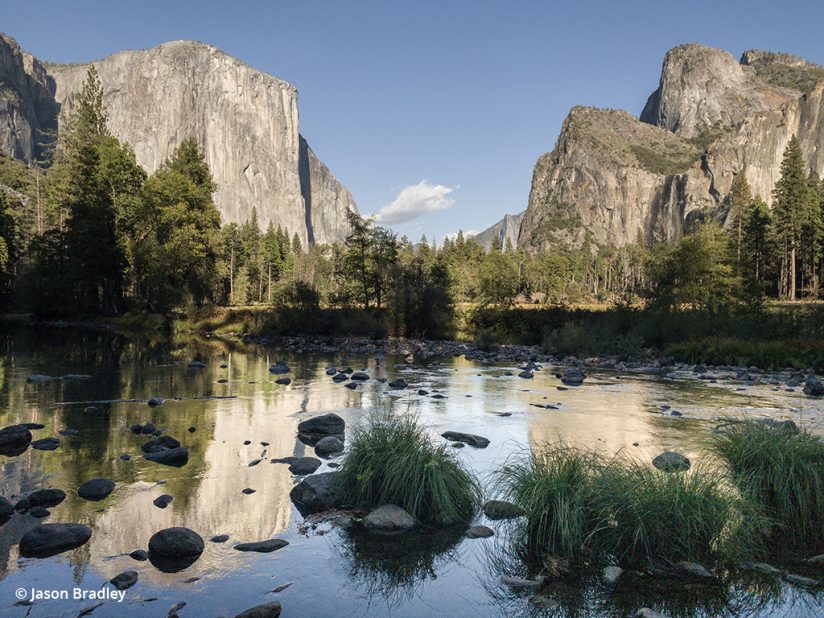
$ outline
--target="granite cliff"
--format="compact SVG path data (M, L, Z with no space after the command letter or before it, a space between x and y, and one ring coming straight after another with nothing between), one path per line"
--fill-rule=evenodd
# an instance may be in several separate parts
M824 68L790 55L753 50L745 52L738 62L727 52L691 43L674 48L666 54L658 88L650 96L639 118L622 111L575 107L564 123L554 150L540 157L535 166L528 206L519 232L519 244L536 250L554 245L579 246L587 240L600 245L621 245L637 242L650 243L680 236L696 221L712 217L724 221L732 179L743 172L755 192L770 202L784 149L792 136L796 134L810 168L824 173Z
M342 239L346 232L346 211L356 207L351 195L314 154L298 130L298 91L291 84L255 69L209 45L190 41L175 41L145 50L120 52L93 63L100 75L112 133L133 147L139 164L151 173L166 160L183 139L193 136L202 147L218 187L214 198L224 223L247 221L255 208L262 228L273 222L306 242L324 243ZM14 40L0 35L0 151L30 162L37 154L37 133L53 129L69 115L90 66L86 64L59 65L41 62L21 50Z
M473 240L478 243L486 249L490 249L496 241L500 243L500 247L506 248L508 243L514 248L517 246L520 227L524 212L513 215L506 214L504 218L476 235L472 236Z

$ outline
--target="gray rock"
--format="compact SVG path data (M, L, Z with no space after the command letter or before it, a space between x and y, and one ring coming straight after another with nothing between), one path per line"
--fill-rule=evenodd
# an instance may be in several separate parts
M138 582L138 572L130 570L120 573L109 581L113 586L119 590L126 590Z
M341 507L343 501L339 486L340 472L327 472L329 473L314 474L306 477L291 490L290 498L303 516L314 513Z
M524 514L522 510L516 505L506 501L498 500L489 500L483 506L483 511L486 516L493 520L499 520L516 518Z
M54 437L42 438L44 439L35 440L31 442L31 447L36 450L49 451L56 450L60 445L60 440Z
M781 570L767 563L759 562L748 561L741 564L742 569L750 570L766 574L775 575L779 575L783 572Z
M147 550L138 549L140 550L134 550L128 555L133 559L137 561L145 561L149 558Z
M480 525L470 526L466 533L466 536L471 539L486 538L490 537L494 535L494 531L490 528L486 526Z
M32 435L28 428L24 425L14 425L0 429L0 454L8 456L15 456L20 454L27 449L32 440Z
M216 535L211 538L210 541L214 543L223 543L229 539L231 537L227 534L222 534L220 535Z
M809 396L816 397L820 397L824 396L824 386L818 378L814 375L809 375L805 378L803 392Z
M824 554L814 556L805 560L806 563L811 564L824 564Z
M295 475L306 475L314 473L322 464L321 460L314 457L302 457L298 458L293 458L289 466L289 472Z
M290 373L290 368L285 364L275 364L269 368L269 372L276 375L281 374Z
M275 381L276 384L283 385L287 385L291 384L291 379L287 377L283 377L285 378L280 378L276 380Z
M683 561L676 563L675 567L680 571L694 577L709 579L714 579L714 576L704 567L699 563L687 561Z
M147 453L144 458L149 461L173 467L180 467L184 465L188 462L188 450L184 447L177 447L179 448L168 449Z
M199 361L190 361L192 362L188 363L187 368L192 369L198 369L207 367L206 363Z
M578 386L582 385L584 380L585 380L586 376L581 370L577 369L567 369L561 376L562 383L568 386Z
M327 436L320 439L314 447L316 454L323 457L344 451L344 443L339 438L332 436Z
M289 545L288 541L281 539L269 539L264 541L241 543L234 546L234 550L245 552L270 553Z
M78 495L83 498L90 501L99 501L104 499L115 489L115 483L109 479L103 478L94 478L83 483L77 490Z
M345 387L351 390L355 390L358 386L358 382L354 381L351 381L347 383L346 382Z
M234 618L278 618L282 610L281 604L277 602L269 602L252 607L236 615Z
M804 576L799 575L791 573L785 573L785 580L790 583L796 585L806 587L817 587L821 584L818 580Z
M79 524L54 523L50 524L41 524L25 533L21 539L19 545L20 555L25 558L45 558L74 549L83 545L91 538L92 531L89 527Z
M607 566L602 569L602 573L601 578L605 584L612 585L616 583L623 573L623 568L616 566Z
M529 371L523 371L518 374L518 377L525 379L532 379L533 377L533 373Z
M441 434L442 437L448 440L461 442L477 448L485 448L490 444L489 440L481 436L453 431L448 431Z
M678 453L669 451L660 454L652 460L653 466L658 469L667 472L672 472L685 471L689 469L691 464L689 459Z
M25 381L30 384L36 384L53 381L53 380L57 379L51 376L40 374L36 374L29 376Z
M351 376L352 381L353 380L362 381L366 381L370 379L370 376L364 372L354 372Z
M159 397L154 397L150 399L149 399L147 403L150 407L156 407L161 405L167 401L163 398Z
M313 437L318 437L343 434L345 430L345 422L341 417L334 413L327 414L311 418L299 423L298 428L298 433Z
M372 511L362 520L363 527L371 533L380 534L401 534L413 529L416 523L414 518L402 508L395 505L384 505Z
M65 492L59 489L51 488L33 491L34 492L27 497L30 506L50 507L54 507L63 502L66 496Z
M197 557L203 552L205 545L200 535L190 529L183 527L171 527L159 531L152 535L149 541L148 550L150 560L161 559L175 559Z
M408 387L408 383L402 378L398 378L388 383L388 386L393 389L397 389L400 390L404 389Z
M46 508L39 506L33 506L28 512L30 516L37 518L44 518L50 516L50 512Z
M11 518L15 511L14 505L4 497L0 497L0 525L4 524Z
M158 452L164 450L177 448L181 446L180 442L171 436L165 435L161 435L142 445L141 450L145 453Z
M527 579L506 575L500 575L498 580L501 585L516 588L537 588L544 584L544 576L537 576L533 579Z
M159 496L153 500L153 504L157 507L163 509L167 508L167 507L173 500L173 496L168 494L164 494Z

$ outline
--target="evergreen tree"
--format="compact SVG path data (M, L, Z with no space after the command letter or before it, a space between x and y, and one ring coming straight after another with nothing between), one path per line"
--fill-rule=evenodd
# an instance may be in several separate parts
M798 139L793 135L784 153L780 170L781 176L773 191L773 217L774 235L781 252L781 266L779 284L779 294L791 300L795 300L797 295L797 272L799 248L806 207L809 203L809 193L804 164Z
M743 231L746 217L752 205L752 193L746 178L744 169L734 177L728 201L729 202L728 221L734 232L734 243L737 267L740 267L743 236Z
M771 240L770 230L772 223L771 214L766 204L760 197L756 197L751 206L744 223L742 245L742 264L744 268L744 281L748 288L754 291L757 296L761 296L764 291L768 264L771 257Z

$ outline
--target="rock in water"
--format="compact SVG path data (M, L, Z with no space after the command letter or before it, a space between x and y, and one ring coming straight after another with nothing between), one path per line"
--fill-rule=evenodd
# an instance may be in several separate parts
M471 539L486 538L490 537L494 535L494 531L490 528L486 526L480 525L470 526L466 533L466 536Z
M391 388L400 390L408 388L408 383L402 378L398 378L388 383L388 386Z
M46 507L54 507L62 503L66 496L65 492L59 489L50 488L37 490L28 496L27 497L29 504L33 507L37 506Z
M179 441L172 437L167 435L161 435L142 445L141 450L145 453L157 452L168 449L172 449L180 447L181 445Z
M188 462L188 450L184 447L160 450L155 452L146 453L144 458L149 461L173 467L180 467L184 465Z
M401 534L407 532L413 528L416 523L414 518L402 508L395 505L384 505L372 511L362 520L362 524L367 531L378 534Z
M0 429L0 455L15 456L24 452L28 447L32 440L32 435L28 428L24 425L14 425Z
M441 434L444 439L461 442L477 448L485 448L490 444L489 440L481 436L452 431L448 431Z
M160 397L154 397L150 399L149 399L147 403L150 407L156 407L161 405L165 403L165 399Z
M188 567L198 559L205 547L203 540L196 532L184 527L173 527L158 531L150 539L148 548L149 560L160 570L166 572L176 572Z
M103 478L94 478L84 483L78 488L77 492L79 496L87 500L94 501L100 501L107 497L115 488L115 483L109 479Z
M333 413L329 413L324 415L311 418L299 423L298 428L298 433L312 437L318 437L343 434L345 430L345 422L341 417Z
M138 580L138 574L136 571L131 570L120 573L109 581L113 586L119 590L125 590L133 586Z
M159 508L164 509L173 501L173 496L166 494L162 494L164 495L159 496L152 501L154 505Z
M4 524L11 518L15 511L14 507L10 501L3 497L0 497L0 525Z
M685 471L690 468L690 460L686 457L678 453L672 452L664 452L655 457L652 461L654 467L655 467L666 472L676 472Z
M31 447L36 450L46 451L50 451L55 450L60 446L60 440L54 437L49 437L47 438L40 439L31 442Z
M805 378L803 393L813 397L820 397L824 396L824 386L818 378L814 375L810 375Z
M623 568L616 566L607 566L602 569L602 580L605 584L612 585L616 583L623 573Z
M493 520L499 520L516 518L524 514L522 510L516 505L506 501L498 500L489 500L483 506L483 511L486 516Z
M279 618L282 608L280 603L276 602L268 602L270 603L261 604L246 610L236 615L234 618Z
M336 437L332 436L326 436L318 441L314 448L317 455L324 457L344 451L344 443Z
M567 369L562 375L560 379L565 385L570 386L581 386L586 376L583 372L577 369Z
M290 498L303 516L342 506L342 497L338 486L339 472L327 472L329 473L314 474L305 478L290 491Z
M20 556L27 558L46 558L80 547L90 539L92 532L89 527L79 524L52 523L54 524L41 524L25 533L21 539L19 544Z
M289 545L288 541L281 539L269 539L264 541L241 543L234 546L234 550L245 552L270 553Z
M289 472L295 475L305 475L314 473L322 464L321 460L313 457L302 457L298 458L295 458L289 462Z

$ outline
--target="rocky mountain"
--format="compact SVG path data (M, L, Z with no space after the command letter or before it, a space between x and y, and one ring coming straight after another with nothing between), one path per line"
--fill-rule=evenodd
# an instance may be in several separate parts
M346 232L346 211L356 207L351 195L314 154L298 130L298 91L291 84L255 69L209 45L191 41L175 41L145 50L120 52L93 63L99 74L109 115L109 130L134 148L138 163L151 173L167 159L182 140L192 136L201 145L218 187L214 199L224 222L246 222L256 208L259 222L265 228L271 220L306 242L324 243L342 239ZM82 64L64 65L42 63L21 50L13 39L0 35L0 150L29 162L37 153L37 132L52 129L68 117L90 66Z
M505 215L503 219L481 232L473 236L472 239L483 246L487 250L491 248L497 240L502 248L506 248L508 242L513 248L517 247L519 233L524 211L515 215Z
M648 243L680 236L694 221L714 217L724 220L726 200L735 174L744 173L754 192L770 202L783 152L792 135L797 135L809 166L820 174L824 171L824 69L794 56L753 50L744 53L740 62L724 51L690 43L669 50L664 61L659 85L649 98L639 119L623 111L574 107L565 121L554 150L540 157L535 167L528 206L521 225L518 244L537 249L559 244L578 246L587 241L602 245L622 245L641 241Z

